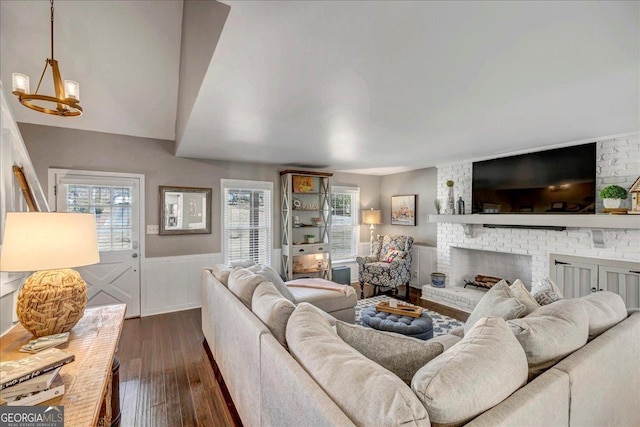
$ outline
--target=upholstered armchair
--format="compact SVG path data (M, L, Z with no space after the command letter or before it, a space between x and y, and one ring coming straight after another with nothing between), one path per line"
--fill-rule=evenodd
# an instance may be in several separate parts
M392 288L392 293L395 297L398 291L398 287L406 284L405 300L409 301L409 283L411 274L411 270L413 238L409 236L397 235L385 235L383 236L378 236L378 240L374 244L373 255L364 257L357 257L359 280L361 287L361 298L364 298L364 284L367 283L374 286L374 296L378 293L380 287L387 287Z

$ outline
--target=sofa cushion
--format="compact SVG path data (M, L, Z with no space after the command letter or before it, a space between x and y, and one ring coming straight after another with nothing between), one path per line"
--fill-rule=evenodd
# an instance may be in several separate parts
M247 307L251 308L251 300L254 292L259 283L266 282L265 276L257 275L247 269L236 267L231 272L229 276L228 286L229 290L241 300Z
M295 310L295 305L290 301L283 297L272 283L268 282L262 282L255 289L251 302L251 308L253 312L269 329L280 344L286 347L286 337L285 335L286 325L291 314Z
M212 273L216 279L226 286L228 285L228 281L232 268L222 264L217 264L211 267Z
M259 264L247 268L257 274L264 276L269 282L273 283L283 297L284 297L290 301L295 303L295 298L280 276L276 270L271 267L267 265Z
M542 306L524 318L511 320L506 323L522 346L527 356L530 377L535 376L561 359L584 345L588 341L589 319L583 303L578 299L566 299Z
M303 368L355 424L369 426L381 425L388 426L429 426L430 422L426 409L411 390L400 378L364 356L344 342L331 327L321 313L319 309L307 303L300 303L289 319L286 331L286 337L290 352Z
M400 377L405 383L410 384L413 376L418 369L460 340L460 338L450 335L444 335L426 341L394 333L377 330L340 321L336 321L337 334L348 344L362 354Z
M540 307L540 305L527 289L524 284L520 279L516 279L513 284L511 284L509 288L513 296L519 300L525 307L525 311L521 313L520 317L526 316L532 312L536 309Z
M510 291L509 286L506 281L502 280L491 288L480 300L470 315L465 324L464 328L465 336L479 319L486 317L500 317L506 320L514 319L520 316L526 309L525 305L520 302Z
M556 284L548 277L546 277L541 280L533 284L531 293L532 295L540 305L546 305L554 302L559 300L563 298L563 296Z
M584 306L589 317L589 341L623 320L627 317L627 310L625 304L620 295L609 291L599 291L601 292L592 293L580 298Z
M459 426L504 400L527 381L527 360L522 348L502 319L498 317L481 318L467 333L462 340L418 370L412 380L411 387L427 409L431 422L436 425Z

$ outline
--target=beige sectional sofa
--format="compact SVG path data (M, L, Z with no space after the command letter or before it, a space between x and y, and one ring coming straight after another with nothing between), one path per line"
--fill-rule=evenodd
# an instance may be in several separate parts
M263 307L259 311L264 323L245 302L209 269L203 271L202 326L204 335L244 426L458 425L487 426L640 426L640 312L631 313L613 326L598 325L600 334L533 378L527 381L527 363L531 355L517 343L527 339L509 334L508 322L498 317L482 318L460 338L450 335L419 343L410 338L390 336L389 346L385 349L385 337L366 335L384 333L368 330L360 334L357 326L334 321L312 305L304 303L292 305L284 300L274 305L274 317L265 318ZM393 343L393 339L409 340L407 348L427 345L431 353L409 384L393 371L411 358L400 355L393 360L382 357L400 346ZM257 298L274 297L271 284L259 283ZM271 332L282 320L283 312L287 331ZM531 323L537 327L548 321L547 313ZM375 343L365 358L366 351L357 346ZM468 366L455 365L461 360L468 360ZM286 332L286 348L279 339ZM261 307L261 302L251 301L254 308ZM576 304L567 303L567 311ZM357 335L365 337L359 344ZM564 323L576 322L569 317Z

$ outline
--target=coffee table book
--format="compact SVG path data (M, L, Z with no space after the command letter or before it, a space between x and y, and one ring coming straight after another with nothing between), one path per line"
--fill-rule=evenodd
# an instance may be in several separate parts
M36 405L43 402L62 396L65 390L65 385L61 375L56 375L50 387L45 390L21 394L17 396L9 397L5 398L8 406L25 406Z
M71 362L75 359L74 355L55 348L50 348L34 355L19 359L4 362L0 362L0 390L7 388L31 379Z
M49 388L60 371L61 367L60 367L29 380L4 389L0 391L0 398L9 398L23 394L45 390Z

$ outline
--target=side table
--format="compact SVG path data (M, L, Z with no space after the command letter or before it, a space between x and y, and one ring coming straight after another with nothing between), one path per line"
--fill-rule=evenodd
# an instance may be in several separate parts
M71 331L68 342L56 348L76 355L74 362L63 366L60 372L65 384L64 396L49 400L44 404L64 406L65 425L76 426L112 426L112 412L115 423L119 422L119 404L115 407L119 384L112 384L119 381L118 371L119 363L114 359L123 325L126 305L120 304L86 309L83 317ZM18 323L4 335L0 343L0 361L16 360L25 357L29 354L19 352L19 348L34 337Z

